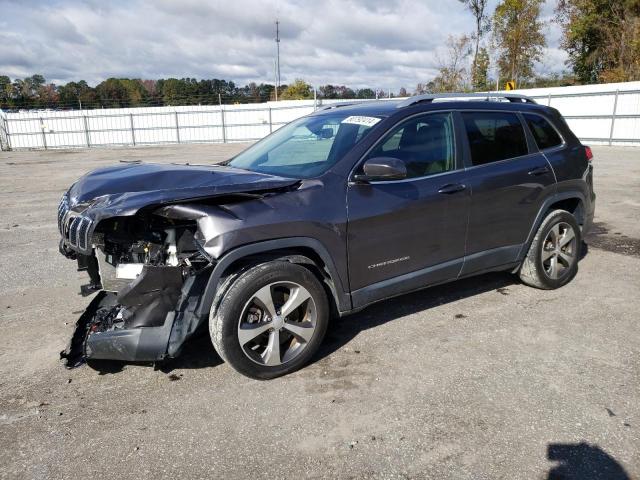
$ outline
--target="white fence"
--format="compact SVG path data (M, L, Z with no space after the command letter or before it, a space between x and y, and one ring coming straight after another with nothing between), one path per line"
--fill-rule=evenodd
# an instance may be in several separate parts
M8 147L12 149L38 149L132 145L149 145L175 143L240 142L260 139L279 127L314 110L313 102L294 102L297 104L272 106L263 104L255 105L158 107L65 111L30 111L15 113L6 113L5 127Z
M4 149L37 149L180 143L240 142L260 139L281 126L316 109L315 101L307 100L247 105L154 107L68 111L52 111L0 112L0 146ZM524 90L516 91L530 96L538 102L557 108L564 116L572 129L581 140L594 144L625 145L640 145L640 82Z
M627 83L602 84L568 87L561 87L521 90L517 90L513 92L530 96L539 103L552 106L560 111L575 134L585 143L615 145L640 146L640 82L625 82Z

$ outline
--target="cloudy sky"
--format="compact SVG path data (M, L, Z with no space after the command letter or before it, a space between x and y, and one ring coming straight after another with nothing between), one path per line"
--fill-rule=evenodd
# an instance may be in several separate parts
M427 82L435 75L441 50L448 34L470 33L473 29L473 18L457 0L172 0L48 0L0 0L0 73L14 78L39 73L55 83L84 79L93 85L108 77L153 78L169 77L224 78L243 84L251 81L273 83L275 50L275 17L281 21L281 69L283 84L301 77L315 85L330 83L397 90L402 86L411 89L419 82ZM549 22L546 33L549 45L538 71L546 73L564 70L565 54L557 48L560 34L557 27ZM546 20L551 20L555 0L547 0L543 13ZM490 0L491 12L498 0Z

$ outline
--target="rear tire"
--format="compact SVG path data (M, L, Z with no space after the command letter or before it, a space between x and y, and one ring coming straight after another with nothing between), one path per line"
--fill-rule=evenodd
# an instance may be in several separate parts
M554 210L548 214L539 227L518 273L522 282L533 287L543 289L556 289L566 284L573 279L577 272L582 243L581 230L574 216L565 210Z
M275 378L292 372L304 366L318 350L326 331L330 313L328 300L324 289L319 280L307 268L288 262L278 261L261 264L251 268L239 276L228 289L215 313L213 307L209 322L212 343L219 355L237 371L248 377L261 380Z

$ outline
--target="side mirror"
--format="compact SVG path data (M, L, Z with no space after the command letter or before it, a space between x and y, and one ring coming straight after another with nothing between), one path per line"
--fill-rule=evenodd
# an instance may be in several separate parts
M323 139L329 139L333 137L334 136L334 132L332 128L322 128L318 136Z
M354 175L354 180L358 182L363 182L406 179L407 175L407 171L405 163L399 159L391 157L376 157L366 160L363 166L363 174L358 174Z

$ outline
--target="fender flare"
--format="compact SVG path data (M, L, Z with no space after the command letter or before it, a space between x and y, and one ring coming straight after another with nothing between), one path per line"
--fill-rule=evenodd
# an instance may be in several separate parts
M216 264L210 276L202 295L202 299L199 304L198 314L203 317L208 315L216 297L217 291L223 277L223 273L236 261L249 256L279 250L297 248L309 248L317 254L325 265L333 282L332 292L339 312L346 312L352 310L351 297L344 287L342 280L338 273L332 258L324 245L317 240L309 237L292 237L288 238L269 240L240 246L223 255Z
M585 197L583 193L577 190L572 190L554 194L547 198L542 204L537 215L536 216L526 240L523 244L517 258L518 262L521 262L528 251L537 231L544 220L544 216L551 205L560 201L571 199L578 199L582 204L584 208L587 205Z

